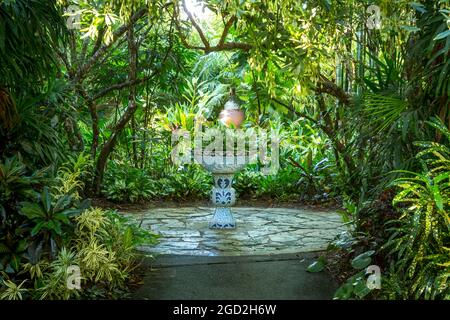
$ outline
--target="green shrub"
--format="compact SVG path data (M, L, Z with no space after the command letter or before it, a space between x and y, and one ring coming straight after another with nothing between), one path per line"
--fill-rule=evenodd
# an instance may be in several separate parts
M275 175L268 175L266 176L261 173L256 165L252 165L245 170L237 174L235 180L234 187L240 196L249 196L254 198L261 197L276 199L282 201L292 200L295 199L299 192L298 183L300 176L299 170L292 167L281 168Z
M159 185L161 194L175 200L186 200L205 199L209 197L213 183L212 175L197 165L187 165L181 167L177 170L171 171L169 175L164 179L160 180Z
M291 200L295 199L299 192L297 183L300 179L300 175L299 171L292 167L288 167L283 169L280 169L276 175L272 175L264 176L260 181L260 183L256 192L257 196L273 198L283 201Z
M30 242L28 230L24 225L26 218L19 213L20 202L26 200L32 200L37 192L32 188L42 181L43 172L39 171L32 175L27 175L26 166L16 157L7 159L3 162L0 162L0 260L0 271L4 271L8 273L13 273L18 272L20 265L21 258Z
M118 202L129 202L134 203L141 200L148 200L154 198L157 194L157 183L143 170L124 164L112 161L108 165L103 185L103 192L107 199Z
M254 166L250 166L245 170L240 172L235 175L233 186L240 198L244 196L251 197L255 197L259 187L260 187L260 182L263 177L261 173L257 171L252 168Z
M46 172L38 171L33 175L27 175L27 168L16 158L11 158L0 164L0 299L67 299L83 297L110 297L123 294L126 289L126 282L137 263L138 256L135 250L136 246L144 242L155 243L157 237L141 229L119 214L98 209L87 209L88 201L81 201L81 195L84 184L82 180L89 165L86 157L81 156L59 167L56 177L45 177ZM67 289L68 266L79 266L83 275L81 291Z
M399 190L393 201L402 214L399 219L388 224L391 235L389 240L384 247L388 256L392 257L390 277L401 283L402 290L396 290L401 294L400 298L429 299L450 299L450 266L449 262L450 232L449 218L450 206L450 149L445 145L432 142L420 142L416 144L424 149L417 156L424 169L422 173L399 171L405 176L395 180L393 184ZM429 123L450 140L450 133L445 125L439 119L435 119ZM385 293L391 297L396 297L395 292ZM394 281L390 281L391 288L395 288Z
M21 202L20 213L27 218L25 224L29 226L31 239L35 241L41 242L47 251L54 255L57 249L61 244L64 237L69 237L73 228L70 219L80 213L83 209L74 207L72 195L68 194L57 198L49 192L48 188L44 186L42 193L38 195L36 202Z
M158 237L138 227L127 218L117 213L96 208L92 208L85 211L76 218L76 225L73 237L66 241L65 246L58 253L55 259L49 262L43 259L38 259L22 266L22 274L30 277L22 281L20 285L16 285L20 277L13 281L8 277L0 278L4 287L0 292L0 296L5 299L19 299L31 297L37 299L59 299L92 298L98 297L105 298L115 298L122 297L127 291L126 282L134 268L138 266L140 257L135 249L138 244L155 244ZM79 267L81 274L81 290L68 288L67 284L70 276L69 267ZM25 281L28 286L23 286Z

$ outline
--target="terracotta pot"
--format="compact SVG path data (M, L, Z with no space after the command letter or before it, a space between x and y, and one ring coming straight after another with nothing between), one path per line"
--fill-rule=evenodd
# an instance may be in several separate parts
M220 113L219 118L220 120L225 126L230 127L231 123L235 128L239 128L243 122L245 117L245 115L243 111L239 109L233 109L229 110L224 110Z

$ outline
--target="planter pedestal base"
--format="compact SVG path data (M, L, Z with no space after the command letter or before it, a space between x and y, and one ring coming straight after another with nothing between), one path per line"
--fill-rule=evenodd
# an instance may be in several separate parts
M214 229L235 229L236 227L236 222L233 216L230 208L224 207L217 207L215 209L213 217L209 223L209 228Z
M214 186L211 191L211 202L214 204L215 208L213 216L209 223L209 228L214 229L232 229L236 228L236 221L232 215L231 208L236 202L236 192L234 188L232 188L234 173L240 170L242 166L230 165L232 166L220 167L207 167L213 175L214 181Z

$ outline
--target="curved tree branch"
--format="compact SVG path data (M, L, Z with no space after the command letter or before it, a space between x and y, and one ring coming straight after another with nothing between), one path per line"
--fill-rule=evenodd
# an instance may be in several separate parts
M115 84L101 90L92 96L91 100L94 101L99 99L103 97L111 92L116 90L120 90L126 88L136 85L138 85L152 79L153 77L157 75L158 71L158 70L153 72L149 75L138 79L131 80L127 80L121 83Z
M351 96L343 89L337 85L332 81L328 79L324 76L322 75L315 89L316 94L320 94L325 93L333 96L338 99L341 104L345 105L349 105L351 102Z
M231 27L236 20L236 16L232 16L225 24L225 26L219 41L217 45L212 46L206 37L205 34L193 16L189 11L186 6L185 0L183 0L182 3L183 8L193 26L196 30L199 35L201 40L203 44L203 47L189 44L182 30L180 23L178 19L176 21L176 27L181 41L184 46L189 49L198 50L202 50L206 54L213 52L223 51L230 50L240 50L247 51L253 48L253 45L248 43L234 42L225 42L227 36ZM179 19L179 14L178 10L175 5L174 9L176 15Z
M229 30L233 24L236 20L236 17L234 16L232 16L225 25L223 32L220 39L218 43L218 46L223 46L225 42L227 36L229 32Z
M288 104L276 98L272 98L273 101L280 105L284 107L297 116L301 118L304 118L308 120L322 128L322 126L317 120L306 114L298 111L291 105L293 104Z
M91 57L88 62L81 66L75 76L75 82L78 82L83 79L86 74L93 66L107 51L114 43L132 27L133 27L136 22L145 15L147 14L148 10L145 6L132 15L128 23L120 27L113 35L112 40L110 43L102 45Z
M197 23L191 12L187 8L185 0L182 0L182 5L184 10L192 24L197 31L205 48L206 49L210 48L210 46L209 42L205 36L202 29L201 28Z

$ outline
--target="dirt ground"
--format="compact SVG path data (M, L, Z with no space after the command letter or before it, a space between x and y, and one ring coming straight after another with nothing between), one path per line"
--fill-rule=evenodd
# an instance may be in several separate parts
M169 201L165 200L153 201L148 201L131 204L129 203L118 203L112 202L104 198L92 198L92 206L123 211L139 211L154 208L164 208L187 207L208 207L213 206L209 200L179 201ZM342 209L337 203L332 201L316 203L309 203L293 201L294 202L282 202L272 199L260 199L256 200L238 199L235 205L237 207L277 208L304 208L310 210L318 210L323 211L325 210L334 211Z

